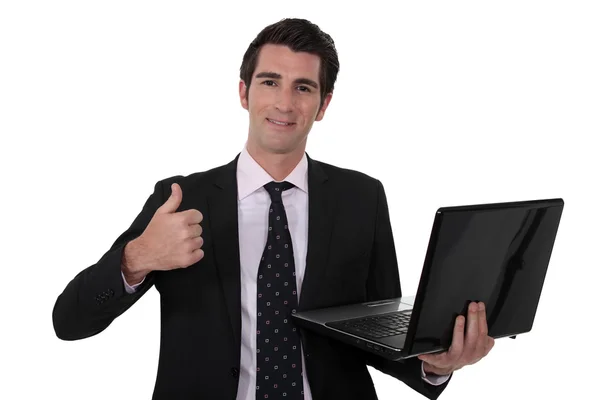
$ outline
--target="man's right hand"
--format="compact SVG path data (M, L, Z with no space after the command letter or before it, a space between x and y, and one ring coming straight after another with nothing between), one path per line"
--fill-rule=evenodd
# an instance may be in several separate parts
M127 244L124 253L122 270L128 283L132 285L142 280L152 270L169 270L188 267L203 259L204 252L201 248L203 244L201 223L203 216L200 211L193 209L176 212L181 203L183 195L180 186L173 182L171 195L163 205L157 209L153 217L142 234L137 238Z

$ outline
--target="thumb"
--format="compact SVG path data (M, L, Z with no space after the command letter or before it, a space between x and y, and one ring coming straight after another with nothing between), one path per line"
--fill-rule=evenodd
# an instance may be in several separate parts
M160 213L174 213L177 209L181 203L182 199L182 191L180 187L177 183L173 183L171 186L172 191L170 196L167 200L157 211Z

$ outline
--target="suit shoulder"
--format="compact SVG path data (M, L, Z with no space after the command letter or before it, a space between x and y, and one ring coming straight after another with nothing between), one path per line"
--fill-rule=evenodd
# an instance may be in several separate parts
M165 177L156 182L156 186L158 187L162 186L166 192L170 192L170 187L173 183L177 183L183 188L198 188L203 187L215 181L215 179L223 173L226 168L230 168L232 164L225 164L205 170L184 175L182 174Z
M175 175L163 178L158 183L169 185L173 183L196 184L201 184L207 182L213 181L218 176L222 174L226 168L232 168L232 163L222 165L205 170L191 173L186 175L181 174L179 175Z
M381 184L380 180L364 172L353 169L338 166L319 161L315 161L329 177L343 184L350 183L357 186L366 186L376 187Z

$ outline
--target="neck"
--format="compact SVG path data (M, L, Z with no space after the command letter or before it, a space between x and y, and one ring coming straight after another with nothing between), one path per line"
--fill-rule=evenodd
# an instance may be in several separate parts
M304 154L304 149L298 149L290 153L278 154L270 153L260 149L258 146L254 146L249 143L247 145L247 151L258 164L276 181L281 181L287 177L291 173L301 160Z

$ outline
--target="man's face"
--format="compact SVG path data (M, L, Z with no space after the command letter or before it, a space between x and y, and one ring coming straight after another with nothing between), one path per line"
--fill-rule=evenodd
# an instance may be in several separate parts
M261 48L250 86L248 96L246 96L246 84L240 80L239 93L242 106L249 111L249 128L248 145L259 151L274 154L304 153L306 144L306 139L314 121L321 121L331 98L331 93L327 96L322 107L320 109L320 88L319 83L320 61L319 56L303 52L295 53L286 46L268 44Z

